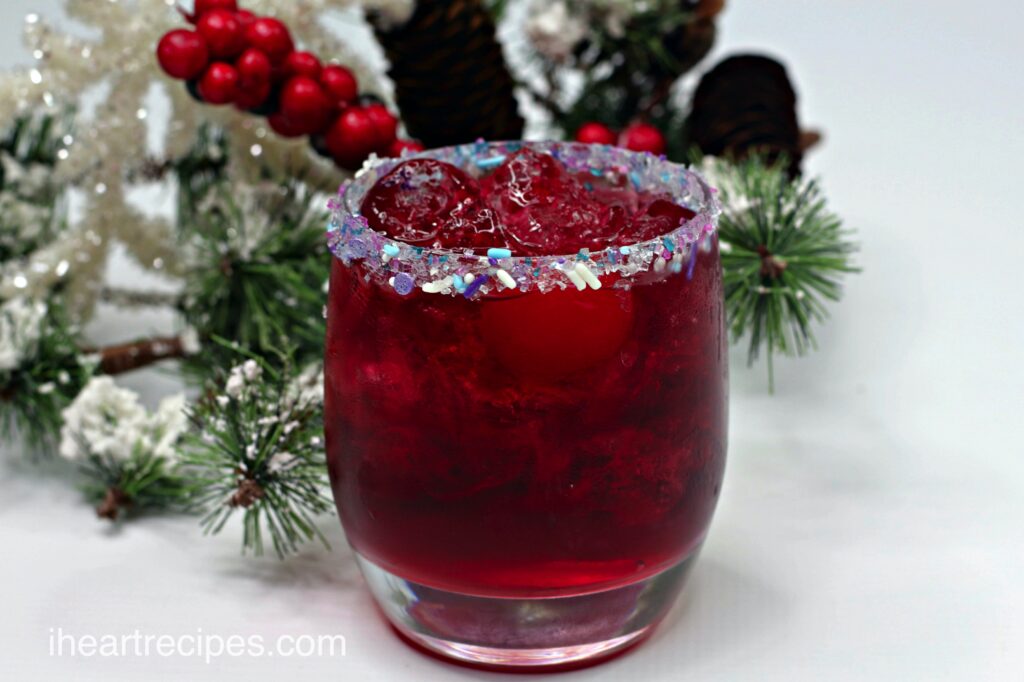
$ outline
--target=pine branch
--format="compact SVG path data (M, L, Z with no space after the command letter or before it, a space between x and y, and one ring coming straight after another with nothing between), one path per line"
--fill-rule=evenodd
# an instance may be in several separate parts
M708 158L703 165L712 183L719 187L724 208L719 227L726 304L732 340L749 339L748 359L751 364L764 352L767 360L770 388L774 387L773 355L802 355L815 347L813 327L827 318L827 303L840 300L842 275L860 271L850 262L857 249L839 218L829 211L816 181L800 178L790 181L784 159L770 166L762 158L754 157L736 164Z
M548 92L543 92L532 83L521 79L516 81L516 86L520 91L524 92L539 105L545 109L551 116L553 120L557 122L562 120L567 114L564 110L554 94L553 88L550 87L550 81L548 81Z
M568 59L553 59L538 51L541 72L571 73L582 80L582 87L571 106L552 109L556 124L571 136L584 122L597 121L615 128L623 128L639 116L663 120L670 114L681 114L666 105L669 95L678 78L696 63L709 50L714 34L711 10L700 10L698 3L687 0L659 0L627 10L623 4L602 6L586 3L569 3L574 18L588 27L587 33ZM678 153L686 153L681 146Z
M50 304L14 299L0 306L0 343L5 357L4 368L0 369L0 433L9 442L16 433L23 435L30 449L39 452L51 447L62 423L62 412L78 394L92 375L94 368L80 353L77 342L77 332L72 327L63 308L55 302Z
M52 168L58 162L60 150L67 147L65 137L71 134L74 112L69 109L57 114L48 113L28 114L17 117L0 139L0 150L23 165L36 164Z
M181 335L171 337L153 337L132 342L108 346L98 349L83 349L84 354L98 357L98 368L101 373L109 375L117 375L143 368L164 360L186 358L189 354L189 342Z
M177 217L179 229L186 235L186 228L195 222L201 201L209 195L213 188L228 182L227 176L230 163L229 144L226 134L222 129L209 125L201 125L198 130L196 139L186 154L179 159L150 159L138 172L144 175L148 173L151 178L161 179L172 173L178 184L177 203Z
M113 521L119 519L124 512L167 511L183 509L186 491L181 480L176 456L176 446L187 426L184 394L164 399L156 412L150 413L141 405L137 394L116 384L109 376L94 377L63 412L64 422L61 432L60 455L68 460L77 463L84 478L83 491L96 506L97 516Z
M178 305L180 298L179 294L156 291L142 291L117 287L107 286L100 291L99 299L104 303L123 308L150 307L174 307Z
M66 226L65 187L56 185L52 176L52 170L70 132L70 115L37 114L18 117L0 137L0 263L22 258L52 241Z
M127 462L113 462L92 454L81 470L87 481L82 487L85 494L96 506L96 513L99 518L116 521L129 512L134 514L183 510L186 506L187 492L175 464L140 448Z
M218 534L235 514L242 514L243 552L262 554L268 542L280 558L297 551L300 543L316 539L327 545L313 518L334 508L326 492L327 482L322 430L322 375L314 369L295 376L290 353L269 360L253 355L222 376L192 412L193 433L184 441L183 460L194 509L203 515L201 523L206 534Z
M201 338L226 337L264 357L273 357L271 350L286 343L295 344L298 360L305 362L320 357L325 330L323 316L324 289L329 275L330 260L324 243L325 203L297 181L269 182L259 186L233 186L223 180L211 183L181 225L187 248L186 286L181 305L186 321L197 330ZM208 345L206 354L196 358L200 367L227 362L228 356L215 344Z

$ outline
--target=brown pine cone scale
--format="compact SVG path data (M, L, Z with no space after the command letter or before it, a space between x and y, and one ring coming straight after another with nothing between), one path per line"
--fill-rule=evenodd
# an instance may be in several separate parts
M513 92L514 84L495 34L495 27L490 14L480 0L420 0L411 18L402 26L392 29L378 28L376 32L390 63L389 74L395 84L396 100L409 134L431 147L471 142L479 138L490 140L517 139L522 136L523 124Z
M740 158L753 153L765 154L770 160L786 157L791 175L799 172L803 151L796 110L796 94L784 66L775 60L760 55L741 55L724 60L703 76L695 92L689 123L690 139L704 154Z

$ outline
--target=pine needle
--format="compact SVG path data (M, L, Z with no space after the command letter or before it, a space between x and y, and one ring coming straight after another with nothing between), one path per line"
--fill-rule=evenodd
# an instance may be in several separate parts
M326 465L323 444L322 397L318 392L323 379L314 369L295 375L292 353L282 353L279 357L263 358L250 352L235 356L240 363L228 373L220 372L218 382L209 386L206 397L195 405L190 416L194 428L183 445L182 462L193 509L203 514L201 524L206 534L218 534L236 513L242 514L242 551L263 554L267 538L279 558L295 553L302 542L316 540L329 546L312 519L334 508L327 491Z
M803 178L789 180L783 161L770 166L757 157L735 163L709 159L703 165L713 184L717 183L724 208L719 227L725 296L732 341L748 340L748 363L753 364L763 352L766 357L770 389L774 389L774 355L803 355L816 347L814 328L828 317L827 304L841 299L843 275L860 271L850 262L857 247L838 217L829 211L816 181Z

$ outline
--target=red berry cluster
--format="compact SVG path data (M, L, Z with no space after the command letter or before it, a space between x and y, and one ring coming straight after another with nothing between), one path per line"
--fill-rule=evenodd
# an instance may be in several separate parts
M606 125L595 122L589 122L582 125L577 131L575 137L575 141L591 144L601 144L616 145L634 151L649 152L657 155L664 154L666 149L666 141L660 130L651 124L643 122L634 122L619 134Z
M239 109L266 116L272 129L284 137L310 136L314 149L331 158L341 167L354 170L373 152L388 156L398 156L404 149L421 150L419 142L397 138L398 119L378 99L370 95L359 96L357 79L346 67L332 64L323 65L315 54L296 50L288 28L279 20L238 9L237 0L196 0L194 13L186 16L195 29L176 29L164 35L157 46L157 58L164 71L173 78L187 81L190 92L200 101L214 105L234 104Z

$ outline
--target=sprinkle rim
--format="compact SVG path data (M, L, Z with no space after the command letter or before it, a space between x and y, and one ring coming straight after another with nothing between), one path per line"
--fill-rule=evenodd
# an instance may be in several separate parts
M555 288L600 289L603 277L616 275L614 286L628 287L630 278L647 271L679 273L696 257L696 249L715 233L722 209L714 189L693 169L668 161L665 157L608 146L568 142L479 142L424 151L385 159L371 157L353 179L342 184L337 197L330 200L331 219L327 230L329 250L347 267L359 262L365 270L365 277L392 286L401 296L415 291L471 297L515 289L524 292L536 288L545 293ZM551 155L572 171L627 178L635 189L662 193L697 214L669 232L641 242L613 243L598 250L582 249L574 254L515 256L514 247L427 247L395 239L371 228L360 210L362 200L377 181L402 162L419 158L449 162L478 178L500 164L506 156L527 147Z

